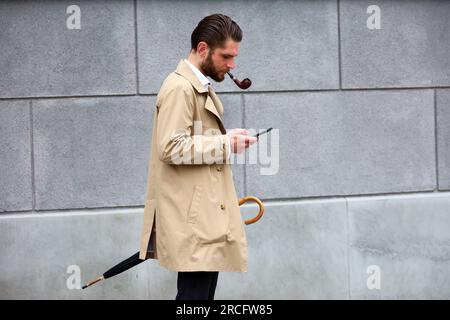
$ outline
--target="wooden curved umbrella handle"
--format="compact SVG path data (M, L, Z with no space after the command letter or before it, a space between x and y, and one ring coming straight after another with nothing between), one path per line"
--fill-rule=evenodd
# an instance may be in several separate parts
M263 216L264 212L264 206L261 200L255 197L251 196L247 196L240 199L239 200L239 206L246 202L251 200L252 201L256 202L259 206L259 213L253 218L252 218L245 220L245 224L247 225L252 224L256 222Z

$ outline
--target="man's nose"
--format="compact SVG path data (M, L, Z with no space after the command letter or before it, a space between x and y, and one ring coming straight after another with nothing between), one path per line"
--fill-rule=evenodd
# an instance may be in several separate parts
M231 61L227 64L227 66L228 68L233 69L234 69L236 65L235 64L234 60L233 60Z

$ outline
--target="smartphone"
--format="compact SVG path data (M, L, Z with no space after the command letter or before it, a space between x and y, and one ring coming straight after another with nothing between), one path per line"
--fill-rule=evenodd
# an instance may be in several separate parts
M271 129L272 131L272 127L264 131L260 132L255 135L251 135L254 137L257 137L262 134L264 134L270 131Z

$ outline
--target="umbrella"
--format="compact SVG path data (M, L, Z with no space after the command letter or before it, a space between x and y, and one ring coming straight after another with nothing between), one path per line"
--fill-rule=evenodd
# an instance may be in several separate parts
M137 252L131 256L108 270L101 276L94 280L89 282L81 288L84 289L98 282L116 275L121 273L145 261L139 258L139 252ZM239 206L248 201L252 201L256 202L259 206L259 210L258 214L254 217L250 219L245 220L244 224L248 225L257 222L261 218L264 213L264 206L260 199L252 196L247 196L240 199L239 202Z

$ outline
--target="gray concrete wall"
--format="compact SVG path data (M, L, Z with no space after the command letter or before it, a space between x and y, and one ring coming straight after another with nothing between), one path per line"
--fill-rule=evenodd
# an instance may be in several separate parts
M218 11L232 16L245 32L234 74L254 80L250 90L243 92L229 80L213 84L225 107L225 127L275 128L279 137L279 160L277 174L261 175L262 163L232 165L238 196L253 195L265 200L266 214L259 223L246 227L249 245L249 273L220 273L216 297L226 299L450 299L450 98L450 2L444 1L197 1L77 1L81 14L81 29L67 29L69 1L0 1L0 286L0 299L173 299L176 293L176 274L161 268L156 261L147 261L129 271L86 290L75 289L78 275L82 284L138 250L145 192L155 96L163 79L188 52L191 32L201 17ZM369 4L380 7L381 29L369 29L366 24ZM252 204L241 207L244 219L257 210ZM277 134L262 137L261 146Z

